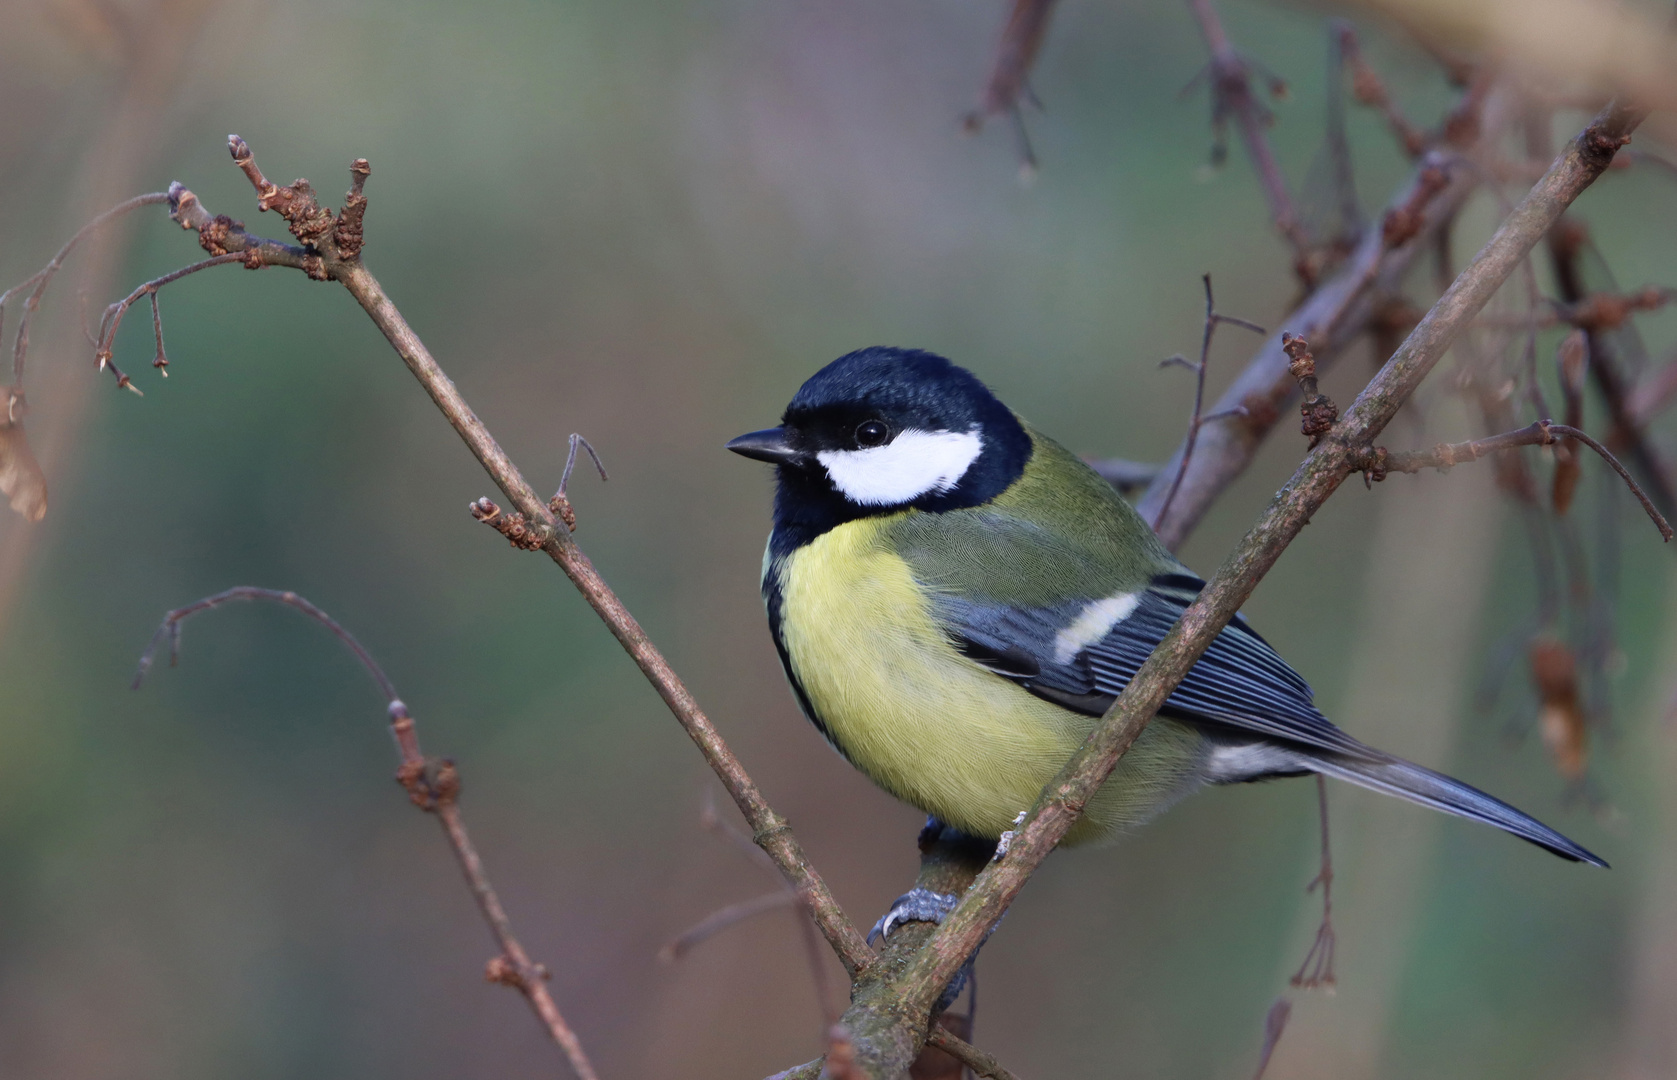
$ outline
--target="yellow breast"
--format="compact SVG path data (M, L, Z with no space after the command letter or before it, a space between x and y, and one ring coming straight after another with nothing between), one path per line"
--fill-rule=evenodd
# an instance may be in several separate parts
M894 795L973 835L996 837L1034 803L1043 788L1087 736L1094 720L1050 703L962 657L940 629L907 563L880 543L893 515L842 524L788 555L778 566L781 637L792 673L831 738L856 766ZM1185 792L1199 740L1189 728L1156 719L1120 765L1071 839L1086 839L1144 819Z

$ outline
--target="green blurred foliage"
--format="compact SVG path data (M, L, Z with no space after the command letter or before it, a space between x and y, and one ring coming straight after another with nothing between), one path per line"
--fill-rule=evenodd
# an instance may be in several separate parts
M417 717L424 746L461 763L465 813L518 928L605 1076L756 1076L814 1056L822 1024L790 919L772 915L661 966L657 946L713 909L774 886L699 827L703 763L609 636L546 560L515 554L465 513L489 484L377 333L342 291L285 272L228 268L188 279L163 294L172 378L154 377L144 308L123 328L117 355L147 393L135 399L94 380L67 289L33 363L75 372L88 401L0 637L0 1073L19 1078L500 1076L560 1068L519 1000L479 980L491 948L441 840L395 788L379 699L347 655L290 611L235 606L186 625L182 665L128 691L134 660L163 611L236 583L295 589L337 616L379 656ZM276 233L225 156L224 134L243 134L271 178L305 175L335 196L354 156L372 160L367 262L534 484L556 484L568 432L599 446L613 479L574 481L581 541L693 688L859 923L871 922L913 876L916 817L856 776L797 715L766 636L755 581L767 519L768 477L719 446L773 419L802 378L839 353L876 342L933 348L976 370L1017 410L1082 452L1160 459L1181 435L1192 386L1157 360L1198 343L1201 272L1213 272L1222 310L1272 324L1293 296L1286 256L1241 155L1207 178L1207 103L1177 93L1204 61L1189 15L1175 4L1062 5L1033 82L1048 111L1027 118L1044 173L1025 190L1004 124L962 139L958 124L984 80L1003 5L851 3L229 3L203 20L163 114L141 188L183 180L212 208ZM1245 1076L1254 1062L1264 1014L1300 954L1316 826L1308 783L1211 791L1113 848L1052 859L985 952L979 1041L1023 1075ZM1587 874L1481 827L1438 825L1381 1061L1389 1075L1575 1077L1612 1058L1623 1016L1641 857L1660 838L1635 754L1650 717L1670 560L1628 514L1624 595L1620 735L1599 752L1597 783L1623 814L1612 832L1568 801L1534 736L1511 746L1462 686L1459 752L1437 764L1496 791L1604 852L1621 869ZM123 94L110 44L69 0L0 12L0 272L21 280L74 229L91 140ZM1261 588L1247 612L1312 681L1331 716L1347 693L1380 498L1353 485L1328 507ZM1292 85L1271 135L1290 177L1304 177L1320 142L1326 37L1320 13L1231 1L1230 35ZM1610 176L1583 208L1624 282L1670 281L1671 190L1659 176ZM1282 430L1184 553L1207 573L1298 459L1298 440ZM1460 607L1486 644L1530 616L1530 570L1510 524L1495 578ZM1368 48L1407 110L1430 121L1451 97L1428 57L1371 29ZM195 257L191 241L156 213L140 216L117 279L137 282ZM1364 200L1377 206L1406 168L1375 118L1356 113L1352 132ZM1447 408L1395 426L1393 441L1465 437ZM1213 355L1214 388L1239 366L1251 343L1225 330ZM1358 349L1326 382L1348 401L1372 360Z

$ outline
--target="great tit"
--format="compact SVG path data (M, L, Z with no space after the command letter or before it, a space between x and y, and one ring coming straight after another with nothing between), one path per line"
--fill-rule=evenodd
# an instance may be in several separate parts
M1163 547L1140 515L1082 460L1013 414L971 373L930 352L876 346L841 357L803 383L777 427L738 436L726 448L776 466L778 484L761 582L771 635L800 708L838 752L885 790L967 835L995 840L1028 809L1204 585ZM1509 805L1459 781L1366 746L1342 732L1314 707L1311 687L1238 615L1222 631L1118 765L1065 842L1092 841L1142 823L1201 786L1317 773L1496 826L1567 859L1606 866L1595 854Z

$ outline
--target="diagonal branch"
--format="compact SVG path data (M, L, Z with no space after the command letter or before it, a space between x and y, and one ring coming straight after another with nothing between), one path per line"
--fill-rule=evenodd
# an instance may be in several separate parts
M281 187L265 179L243 139L231 135L228 149L257 192L259 207L278 211L302 246L283 244L250 235L241 223L222 215L213 217L190 191L175 183L170 190L171 217L184 228L198 231L201 245L213 255L253 251L262 264L300 268L313 279L338 281L361 305L495 483L529 524L530 545L546 552L599 615L701 751L751 826L753 838L801 895L820 929L852 978L872 961L872 954L802 850L785 819L774 810L671 666L575 541L570 530L541 499L475 413L359 256L363 185L370 170L363 158L352 166L353 188L344 214L334 221L305 180ZM343 227L352 210L354 231Z
M293 608L333 633L356 656L387 700L391 732L396 742L401 762L396 776L416 806L437 816L460 867L501 952L487 964L486 979L518 989L566 1057L579 1080L598 1080L579 1040L560 1013L545 984L550 974L545 966L533 962L517 938L464 825L458 809L459 775L452 761L427 761L420 750L414 721L386 673L366 649L346 629L318 607L294 592L246 586L232 588L167 613L142 655L131 687L138 690L161 645L168 640L171 667L178 661L181 624L186 618L233 601L269 601Z
M1273 118L1252 90L1250 66L1229 41L1211 0L1188 0L1188 7L1199 26L1210 56L1209 65L1210 86L1213 97L1213 123L1219 125L1232 115L1264 191L1275 226L1294 249L1296 270L1310 285L1310 241L1302 226L1265 130Z
M1160 366L1178 365L1184 366L1195 372L1196 380L1193 407L1183 449L1183 468L1178 471L1153 522L1154 527L1167 516L1186 469L1192 458L1200 429L1207 422L1244 415L1245 407L1238 407L1234 412L1208 415L1203 414L1204 389L1209 360L1209 354L1216 327L1223 322L1237 325L1262 335L1268 333L1262 327L1246 320L1216 312L1214 303L1210 273L1202 277L1205 295L1205 315L1202 333L1202 346L1197 363L1189 362L1179 355L1167 359Z
M1362 448L1383 429L1456 338L1576 197L1605 170L1645 113L1613 104L1576 137L1425 316L1329 434L1316 445L1198 597L1136 673L1080 749L1049 785L1014 837L1007 855L991 863L892 985L893 992L857 1002L842 1021L870 1078L893 1078L907 1065L925 1037L927 1013L948 983L986 937L1035 870L1059 842L1144 727L1292 541L1350 473Z
M1439 147L1427 153L1392 198L1381 226L1367 229L1349 259L1283 320L1295 333L1309 339L1320 363L1328 362L1365 329L1378 309L1378 298L1395 290L1416 257L1428 248L1435 233L1457 213L1480 182L1476 170L1462 166L1458 154ZM1245 417L1208 427L1199 433L1197 451L1185 468L1185 445L1181 445L1136 505L1144 518L1155 522L1160 539L1172 550L1178 549L1220 493L1244 471L1298 389L1278 332L1265 342L1211 408L1217 414L1245 408ZM1178 488L1167 515L1159 512L1173 485ZM1403 229L1387 229L1386 224L1402 222Z
M985 1080L1017 1080L1014 1074L1001 1065L992 1055L972 1045L939 1025L933 1025L927 1040L927 1045L937 1047L955 1058Z

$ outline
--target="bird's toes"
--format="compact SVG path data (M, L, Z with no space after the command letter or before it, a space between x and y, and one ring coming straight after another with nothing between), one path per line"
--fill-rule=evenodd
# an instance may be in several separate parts
M885 940L896 925L909 922L930 922L939 925L959 901L959 895L938 893L924 888L916 888L896 899L886 914L875 924L868 937L869 945Z

